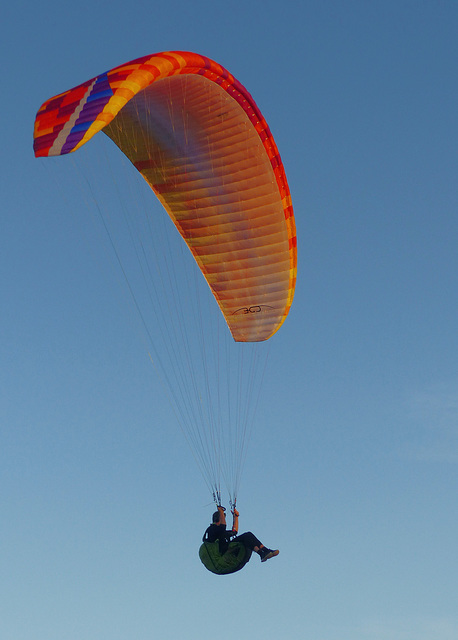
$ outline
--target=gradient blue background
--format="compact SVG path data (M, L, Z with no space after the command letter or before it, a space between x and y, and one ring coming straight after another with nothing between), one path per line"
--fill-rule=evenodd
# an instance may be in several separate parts
M333 640L457 640L458 511L457 152L458 5L455 1L241 2L84 2L18 2L3 8L0 44L2 57L0 270L2 299L0 318L0 637L6 640L288 639ZM295 207L299 244L299 271L295 302L286 323L272 342L263 406L248 457L239 500L242 530L249 529L282 551L279 557L261 566L256 556L242 572L222 579L203 570L197 555L198 543L212 511L204 484L159 388L130 310L112 273L97 258L97 245L83 251L86 223L67 211L46 161L33 159L32 130L36 110L44 100L120 63L168 48L200 52L222 63L249 89L269 123L284 161Z

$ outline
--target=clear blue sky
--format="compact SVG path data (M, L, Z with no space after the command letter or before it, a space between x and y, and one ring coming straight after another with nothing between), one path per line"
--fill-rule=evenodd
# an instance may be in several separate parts
M2 113L0 274L3 300L0 318L0 637L6 640L205 640L301 638L313 640L457 640L458 438L458 234L457 199L458 5L453 1L422 1L186 2L45 2L11 3L3 11L0 42L3 64ZM158 386L139 331L113 271L105 267L85 216L79 218L76 199L67 206L53 166L33 158L32 132L35 113L42 101L120 63L169 48L205 53L228 68L251 92L269 123L281 153L292 194L299 240L299 271L295 302L286 323L272 342L263 398L239 497L242 525L282 551L279 557L261 566L256 556L241 573L221 578L204 571L196 554L211 512L206 488Z

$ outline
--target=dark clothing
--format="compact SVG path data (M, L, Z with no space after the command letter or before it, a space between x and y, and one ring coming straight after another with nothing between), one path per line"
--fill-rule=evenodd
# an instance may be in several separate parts
M253 550L254 546L261 547L261 542L250 532L246 532L238 536L234 530L226 531L226 525L211 524L207 529L203 537L203 542L214 542L219 539L219 551L221 555L224 555L228 549L230 540L240 542L248 549Z
M255 546L260 548L262 544L256 537L253 533L249 532L245 532L235 537L233 541L241 542L247 549L253 550Z
M219 542L219 551L222 556L228 549L230 539L236 535L236 532L232 530L228 531L226 529L226 525L221 524L219 525L215 524L211 524L207 529L203 537L203 541L212 543L218 540Z

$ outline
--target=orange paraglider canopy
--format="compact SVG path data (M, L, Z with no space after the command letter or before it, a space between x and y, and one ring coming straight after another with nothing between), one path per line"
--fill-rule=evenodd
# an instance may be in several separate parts
M101 130L109 136L136 167L157 195L193 254L217 301L235 340L245 342L265 341L276 332L288 314L293 299L296 276L296 236L290 193L280 156L267 124L249 93L225 68L203 56L186 52L166 52L144 57L115 68L45 102L38 112L35 122L34 147L36 157L61 155L75 151Z

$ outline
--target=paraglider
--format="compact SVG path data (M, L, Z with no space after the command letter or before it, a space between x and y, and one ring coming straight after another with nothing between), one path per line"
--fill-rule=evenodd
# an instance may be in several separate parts
M225 514L225 508L219 505L213 515L211 524L205 531L199 553L199 557L206 568L213 573L220 575L237 572L243 568L251 558L252 551L256 552L264 562L278 555L280 551L267 548L261 542L252 532L246 532L238 535L238 523L239 513L235 507L232 509L233 521L232 530L227 530Z
M291 198L282 162L270 129L250 94L224 67L204 56L188 52L172 51L149 55L116 67L44 102L37 113L34 132L35 157L64 156L82 147L98 132L103 131L128 158L157 196L192 254L218 305L235 343L263 343L274 335L284 322L292 303L296 279L296 235ZM234 381L233 364L226 367L218 355L216 373L209 373L188 355L185 366L195 366L195 373L182 375L183 362L176 364L177 374L165 375L171 397L178 407L177 414L216 504L221 506L221 475L225 478L231 504L234 510L249 424L253 419L253 409L230 411L221 399L224 390L231 396L253 395L260 384L252 372L255 367L243 365L243 375L249 377ZM188 331L187 311L180 307L171 320L181 322L180 330L169 338L173 342ZM202 352L213 351L206 333L202 338ZM219 404L214 410L208 406L209 398L216 398ZM142 237L141 256L148 260ZM212 387L214 383L221 385L216 393ZM188 386L177 392L178 385ZM206 377L200 385L200 374Z

